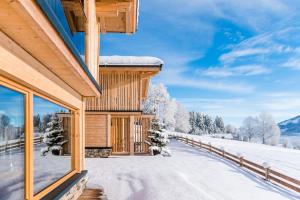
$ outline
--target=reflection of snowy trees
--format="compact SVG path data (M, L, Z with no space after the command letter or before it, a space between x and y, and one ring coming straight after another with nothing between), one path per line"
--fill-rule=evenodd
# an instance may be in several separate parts
M10 118L6 115L1 115L0 118L0 137L1 141L5 140L7 138L6 133L6 128L9 126L10 122Z
M50 119L50 122L48 122L45 134L44 135L43 141L46 145L46 147L41 150L42 155L47 155L48 152L51 151L53 155L60 155L63 148L62 145L68 142L67 140L64 140L64 131L61 124L62 124L62 120L59 118L57 114L53 114Z

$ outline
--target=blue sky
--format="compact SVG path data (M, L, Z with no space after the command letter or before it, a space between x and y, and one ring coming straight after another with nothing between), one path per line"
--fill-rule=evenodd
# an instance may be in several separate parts
M249 1L227 0L175 0L169 2L158 0L140 0L139 25L136 35L109 34L101 35L101 55L122 55L155 56L163 59L165 63L163 71L153 79L154 84L161 82L166 85L172 97L185 105L188 109L208 113L212 115L222 115L227 123L239 125L245 116L256 115L263 111L270 112L278 122L300 114L300 91L299 87L300 79L300 0L255 0Z

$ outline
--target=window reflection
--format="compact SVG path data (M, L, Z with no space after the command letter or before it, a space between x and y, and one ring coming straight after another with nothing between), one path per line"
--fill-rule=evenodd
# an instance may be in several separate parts
M39 97L34 96L33 103L34 101L34 119L33 117L34 130L34 192L37 193L54 182L61 178L69 172L71 171L71 143L71 114L70 110Z
M7 200L24 199L24 102L25 98L23 94L16 92L0 85L0 195L0 200Z

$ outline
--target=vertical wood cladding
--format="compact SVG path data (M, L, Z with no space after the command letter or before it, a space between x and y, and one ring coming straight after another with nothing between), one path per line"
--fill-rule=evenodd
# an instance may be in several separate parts
M140 87L141 89L141 74L138 72L100 72L99 77L99 82L103 89L103 93L100 98L90 97L86 97L86 109L91 111L95 110L106 111L136 111L140 110L141 92Z

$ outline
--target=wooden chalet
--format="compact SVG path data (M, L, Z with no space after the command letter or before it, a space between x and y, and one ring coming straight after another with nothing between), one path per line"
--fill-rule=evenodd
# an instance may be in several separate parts
M85 108L95 105L89 101L86 106L84 98L101 98L101 105L108 102L103 95L107 94L108 82L102 81L107 71L99 69L100 33L119 33L134 34L137 28L138 0L0 0L0 116L1 120L0 137L0 200L20 199L33 200L76 199L82 191L86 180L85 176L86 172L84 162L85 134L86 127L92 122L89 111L86 119ZM47 130L55 120L54 116L58 116L63 122L63 136L60 136L61 142L55 146L46 139L55 136ZM131 80L140 80L145 85L148 75L143 75L143 70L129 75ZM98 125L92 124L97 129L108 119L96 118ZM120 120L112 117L113 123L124 123L124 117ZM127 82L125 75L127 73L123 70L121 75L123 83ZM100 107L94 109L106 109L108 114L111 107ZM145 96L140 94L134 98L141 98ZM135 113L140 113L136 106ZM98 142L95 144L102 144L103 140ZM130 100L132 104L137 102Z
M150 78L161 71L163 63L160 59L152 57L109 56L104 56L100 58L100 65L98 69L99 73L99 83L102 87L103 94L99 97L86 97L86 138L85 142L86 148L103 148L107 147L112 149L113 154L128 154L132 155L140 153L148 153L148 147L144 140L147 139L147 132L150 127L150 121L153 115L147 115L142 113L142 102L147 96Z

